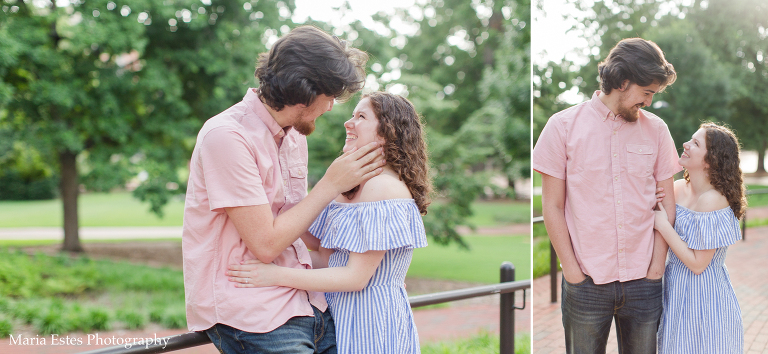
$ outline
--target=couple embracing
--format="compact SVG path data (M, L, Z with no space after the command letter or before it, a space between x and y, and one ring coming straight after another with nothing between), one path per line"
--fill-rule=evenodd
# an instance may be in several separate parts
M615 320L619 353L703 353L722 354L743 352L743 328L740 309L724 263L727 247L741 238L738 220L745 212L746 202L739 162L739 144L735 134L725 127L705 122L682 147L683 152L679 157L666 124L658 117L640 108L651 106L653 96L675 81L677 73L654 42L638 38L621 40L598 66L601 90L594 93L591 100L557 113L549 119L532 153L532 167L542 175L542 206L546 228L562 266L562 315L568 353L605 353L611 322ZM673 176L684 168L684 178L673 182Z
M190 165L190 175L185 204L183 236L184 276L188 329L205 332L221 353L419 353L418 335L403 284L414 248L427 246L422 216L430 202L426 144L418 114L408 99L382 92L365 94L344 126L346 137L342 155L333 162L311 192L307 193L308 154L306 136L313 132L316 118L332 109L335 100L343 100L363 88L367 54L312 26L301 26L288 33L260 56L255 74L259 81L259 88L248 89L242 101L207 121L199 132Z

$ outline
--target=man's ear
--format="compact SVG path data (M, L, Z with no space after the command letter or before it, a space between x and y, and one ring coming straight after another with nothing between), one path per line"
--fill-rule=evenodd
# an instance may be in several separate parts
M627 79L625 79L622 83L619 89L619 90L623 92L624 91L629 87L630 83L631 82Z

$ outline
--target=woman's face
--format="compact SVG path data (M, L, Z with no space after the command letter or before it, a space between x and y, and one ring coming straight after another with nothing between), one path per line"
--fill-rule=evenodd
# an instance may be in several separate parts
M707 152L706 145L706 129L701 128L696 131L688 142L683 143L684 152L680 155L679 164L688 169L704 168L708 165L704 162L704 158Z
M379 123L378 119L375 115L369 98L364 98L358 103L353 112L353 117L344 123L346 130L346 135L345 144L342 152L346 152L355 147L362 147L369 143L376 141L383 145L384 139L377 134L377 131Z

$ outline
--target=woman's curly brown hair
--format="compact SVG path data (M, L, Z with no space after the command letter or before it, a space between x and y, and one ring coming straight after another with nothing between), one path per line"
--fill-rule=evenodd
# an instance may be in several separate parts
M427 147L420 118L411 102L401 96L383 92L373 92L363 96L362 100L368 98L379 123L376 133L385 140L384 147L384 154L388 164L398 175L401 180L405 183L417 205L421 214L426 215L428 206L431 202L430 194L432 190L432 186L429 174ZM359 186L342 194L350 200L356 193Z
M747 204L743 182L742 172L740 168L740 148L738 140L734 133L726 127L711 123L702 123L699 128L706 130L706 147L707 151L703 161L708 165L707 171L710 184L719 192L726 197L731 208L737 218L741 219L746 210ZM688 182L691 181L687 169L684 173L684 179Z

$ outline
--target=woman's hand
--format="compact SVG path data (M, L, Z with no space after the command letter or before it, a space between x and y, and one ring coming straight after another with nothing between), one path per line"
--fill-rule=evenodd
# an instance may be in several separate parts
M663 187L659 187L656 191L656 195L655 193L657 203L661 203L663 200L665 196L664 189Z
M654 229L662 231L661 230L661 228L667 225L671 225L668 220L668 216L661 202L657 202L657 206L659 210L654 210L655 216Z
M256 259L243 262L240 264L232 264L228 266L227 276L229 276L228 280L236 283L235 286L241 288L248 288L274 286L278 286L279 272L279 267L273 264L266 264Z

